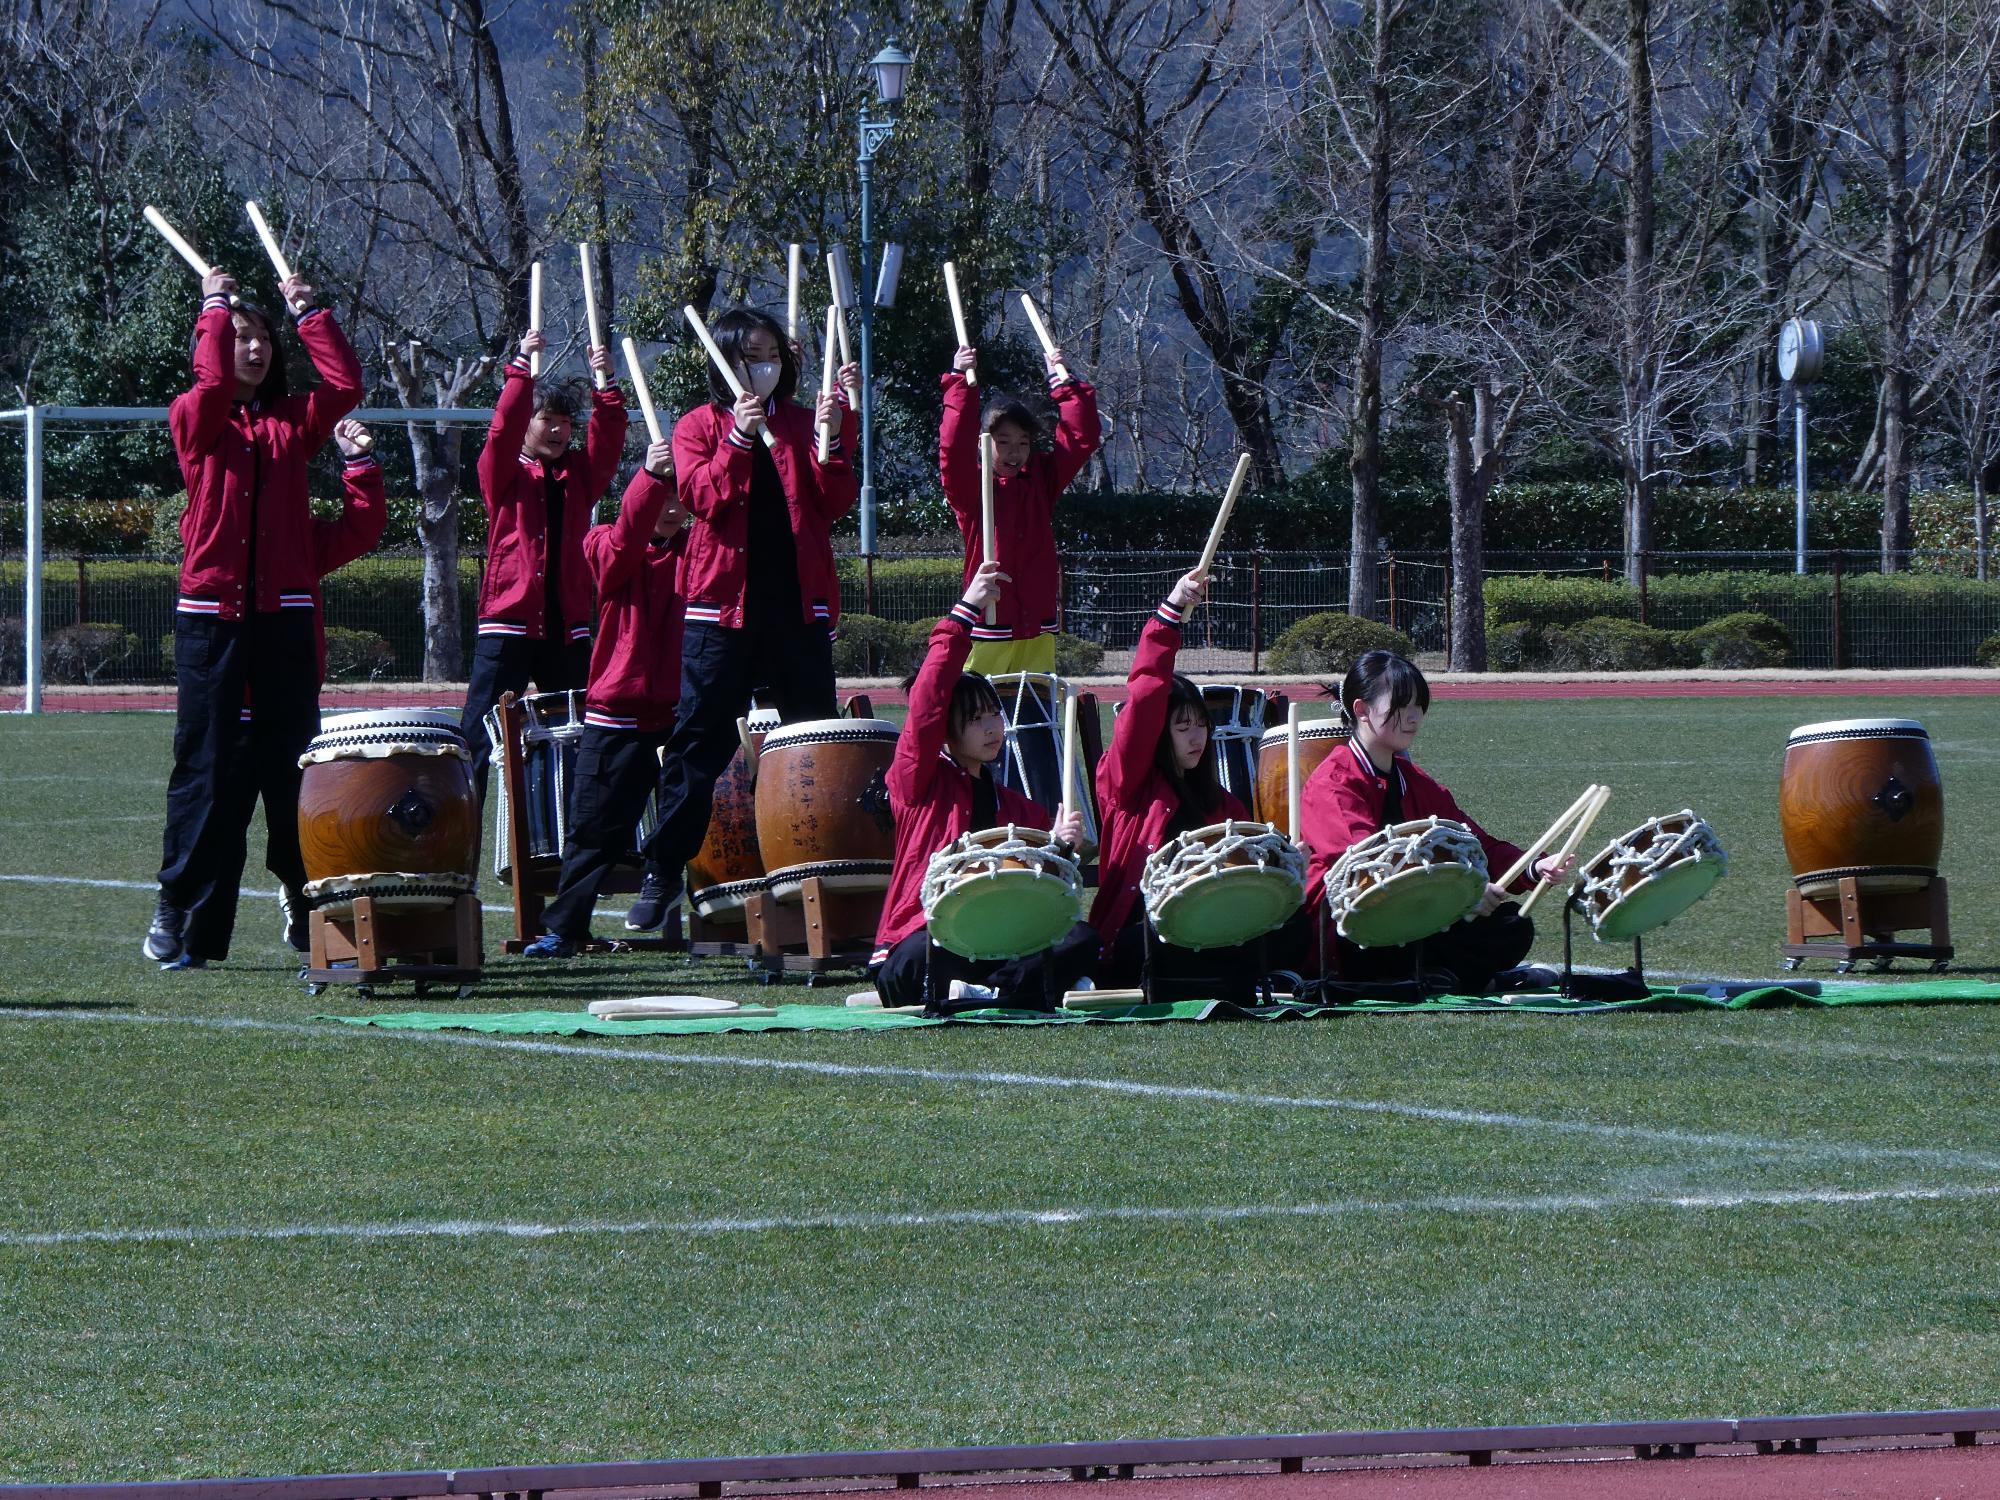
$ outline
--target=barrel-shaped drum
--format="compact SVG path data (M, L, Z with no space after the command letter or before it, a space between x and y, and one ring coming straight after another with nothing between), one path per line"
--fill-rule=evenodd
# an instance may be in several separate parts
M1286 727L1282 725L1265 731L1258 742L1255 811L1257 818L1285 830L1289 813L1287 776ZM1350 732L1336 718L1301 724L1298 731L1301 786L1334 749L1346 744Z
M716 782L710 820L702 846L686 866L688 900L695 913L710 924L743 926L748 896L763 888L765 871L758 844L754 776L744 748L739 748Z
M831 719L791 723L769 733L760 750L754 805L758 848L774 896L781 901L797 901L806 878L817 877L828 891L886 891L894 857L894 829L885 779L898 741L895 725L872 719Z
M1780 785L1779 806L1783 841L1797 887L1806 896L1832 895L1843 877L1853 876L1860 890L1891 892L1920 890L1935 879L1945 831L1941 778L1926 729L1919 721L1903 719L1856 719L1809 724L1794 730L1788 739Z
M1267 695L1259 688L1235 684L1198 683L1211 723L1209 752L1220 785L1253 811L1257 803L1256 780L1260 738L1265 729Z
M1002 755L993 768L997 784L1015 789L1053 815L1066 802L1062 786L1062 735L1066 702L1080 691L1065 679L1049 673L1024 672L996 674L990 679L1000 700L1006 729ZM1079 743L1075 795L1085 823L1077 847L1086 858L1095 853L1099 838L1090 774Z
M304 894L309 904L338 915L350 910L355 895L373 895L382 906L408 908L443 906L472 888L478 829L468 754L457 729L458 713L443 708L329 715L303 755L298 815L301 849L308 879Z

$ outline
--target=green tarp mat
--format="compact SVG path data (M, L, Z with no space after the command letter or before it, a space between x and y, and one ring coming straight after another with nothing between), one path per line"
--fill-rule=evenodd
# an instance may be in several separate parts
M1954 978L1904 983L1829 983L1816 995L1774 984L1721 999L1656 987L1647 998L1616 1001L1573 1000L1551 993L1473 997L1445 996L1418 1002L1367 1001L1332 1005L1281 1004L1251 1007L1201 1000L1138 1004L1110 1011L1049 1013L990 1010L939 1018L821 1004L780 1004L772 1015L612 1020L569 1011L461 1012L425 1011L360 1015L319 1015L313 1019L406 1030L464 1030L494 1034L593 1035L697 1035L729 1032L876 1031L952 1025L1038 1026L1146 1022L1241 1020L1283 1021L1357 1014L1477 1014L1501 1012L1574 1015L1629 1011L1741 1010L1791 1006L1829 1007L1850 1005L2000 1003L2000 984Z

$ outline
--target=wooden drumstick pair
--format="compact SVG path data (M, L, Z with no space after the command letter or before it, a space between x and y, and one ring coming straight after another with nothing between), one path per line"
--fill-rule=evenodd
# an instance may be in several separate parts
M1535 860L1567 829L1567 836L1555 857L1559 866L1570 860L1608 802L1611 792L1609 785L1593 784L1526 850L1518 861L1496 882L1504 889L1532 867ZM1521 906L1522 916L1529 913L1551 881L1543 877Z

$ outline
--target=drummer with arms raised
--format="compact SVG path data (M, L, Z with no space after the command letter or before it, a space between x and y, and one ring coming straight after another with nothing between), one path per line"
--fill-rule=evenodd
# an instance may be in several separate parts
M1524 851L1488 833L1460 808L1450 792L1408 757L1430 703L1429 687L1419 668L1393 652L1374 650L1361 656L1342 683L1340 711L1352 735L1345 751L1335 750L1311 775L1300 794L1301 839L1309 848L1308 903L1315 917L1325 899L1325 873L1348 849L1382 829L1404 822L1434 817L1464 824L1485 850L1489 869L1506 870L1520 859ZM1419 980L1427 993L1481 994L1524 960L1534 941L1534 927L1505 888L1490 883L1473 914L1423 942ZM1407 946L1364 948L1335 936L1338 977L1355 982L1411 979L1416 957ZM1524 893L1538 879L1564 879L1575 863L1550 856L1538 860L1516 884Z
M909 690L908 713L886 781L895 822L895 858L873 958L876 989L886 1008L928 1004L939 1011L986 1007L1045 1009L1092 971L1096 957L1095 933L1082 921L1048 950L1013 960L971 961L929 942L920 892L931 858L968 832L1013 824L1052 831L1072 851L1082 832L1081 812L1069 811L1059 820L1015 790L997 784L991 768L1004 748L1006 726L997 694L988 678L964 671L975 625L1009 580L996 563L978 567L963 599L933 628L926 657Z

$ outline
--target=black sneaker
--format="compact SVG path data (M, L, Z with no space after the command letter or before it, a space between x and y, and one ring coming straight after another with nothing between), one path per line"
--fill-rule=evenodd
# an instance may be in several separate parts
M180 959L184 950L184 932L187 914L162 894L158 898L155 911L142 947L144 956L158 963L170 963Z
M660 929L682 898L682 886L676 882L670 889L666 880L655 872L647 871L642 879L642 885L625 917L624 926L629 931L642 932Z
M282 883L277 899L281 917L283 941L296 952L305 953L310 951L309 922L310 910L301 893Z

